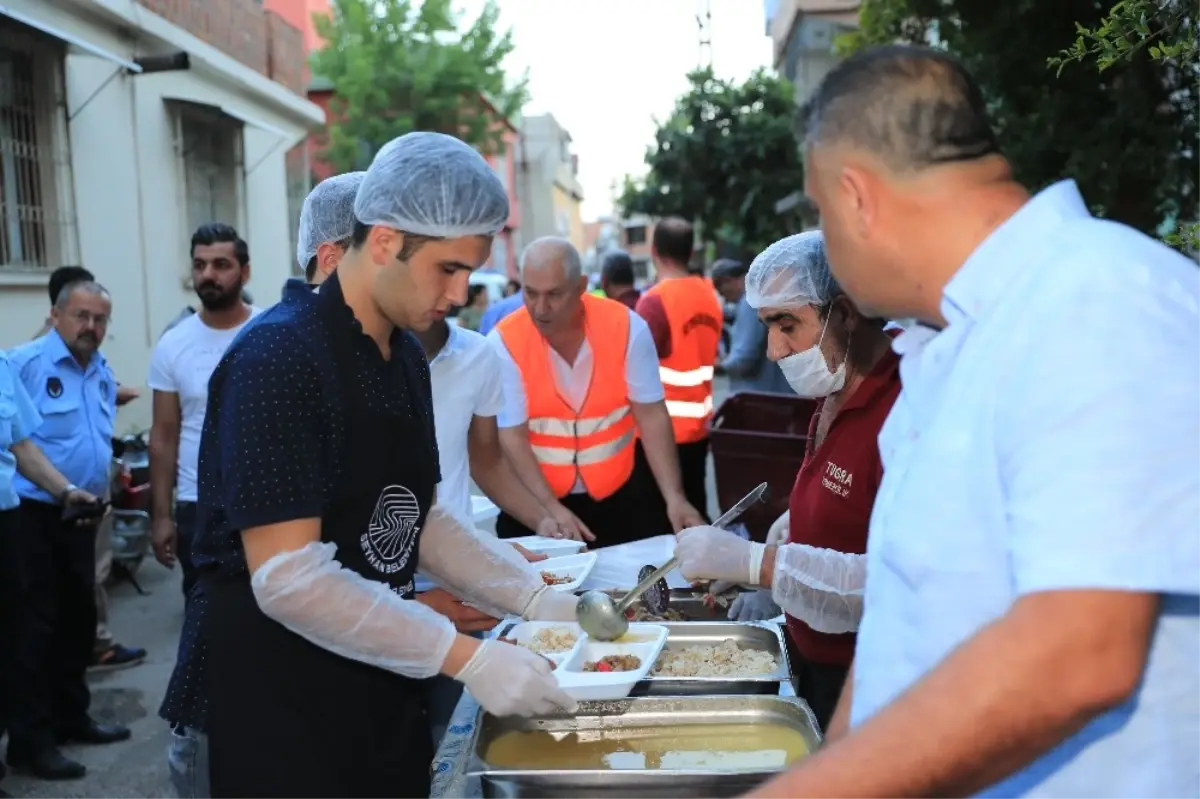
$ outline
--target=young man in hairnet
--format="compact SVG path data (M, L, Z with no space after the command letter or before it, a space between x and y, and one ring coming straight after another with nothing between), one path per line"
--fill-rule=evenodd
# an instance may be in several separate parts
M297 261L309 285L319 286L332 274L351 245L354 228L354 200L366 174L359 171L329 177L314 187L306 199L301 214L297 247Z
M484 263L509 211L505 190L481 156L459 140L437 133L413 133L392 141L378 152L357 193L351 247L317 294L297 284L232 346L213 377L201 462L201 528L195 552L210 601L201 629L208 648L210 778L213 796L428 796L432 747L423 714L421 679L441 673L462 681L484 708L497 715L545 713L575 705L557 686L549 662L522 648L458 634L450 620L412 598L417 566L485 611L534 619L573 619L576 597L547 589L539 573L510 546L475 535L471 523L438 503L435 486L440 480L427 361L411 330L422 330L450 306L465 301L469 273Z

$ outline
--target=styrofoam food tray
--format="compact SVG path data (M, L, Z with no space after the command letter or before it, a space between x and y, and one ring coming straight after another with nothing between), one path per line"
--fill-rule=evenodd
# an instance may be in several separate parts
M517 544L534 553L544 553L552 557L572 555L583 552L587 546L585 542L566 539L558 539L541 536L534 535L521 537L504 539L505 543Z
M577 624L566 622L524 622L515 625L505 631L504 636L525 645L539 630L549 628L564 628L576 633L576 643L568 652L544 655L555 664L555 677L563 691L578 701L606 701L626 698L638 682L645 679L661 654L668 638L668 628L657 624L635 623L629 625L629 631L617 642L601 642L590 639ZM584 672L585 662L598 660L604 656L633 654L641 660L641 669L625 672Z
M505 632L504 637L514 640L521 645L527 645L540 630L547 629L566 629L575 634L576 640L575 645L565 651L557 653L540 653L558 666L578 648L580 640L585 636L579 624L567 622L539 621L532 621L516 624Z
M570 577L572 581L551 586L554 590L571 592L577 590L587 578L596 564L597 552L586 552L574 555L558 557L553 557L531 564L540 571L549 572L561 577Z

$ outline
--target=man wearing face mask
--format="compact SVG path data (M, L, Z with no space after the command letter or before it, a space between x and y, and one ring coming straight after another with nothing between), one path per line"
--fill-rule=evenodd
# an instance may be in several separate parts
M762 590L741 596L730 609L731 618L770 618L785 610L797 692L811 707L823 729L829 725L854 655L855 635L861 615L868 524L883 470L876 438L901 389L897 359L882 320L867 318L857 310L830 274L820 231L809 231L777 241L755 259L746 278L746 298L768 328L767 350L797 394L819 400L809 428L806 454L789 499L787 543L777 547L748 542L726 531L706 526L681 531L677 546L681 572L691 580L712 579L762 586Z

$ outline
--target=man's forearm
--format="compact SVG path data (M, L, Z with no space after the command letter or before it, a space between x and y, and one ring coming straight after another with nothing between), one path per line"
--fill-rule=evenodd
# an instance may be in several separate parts
M1124 700L1136 687L1139 668L1131 679L1128 668L1113 669L1111 652L1081 646L1069 635L1046 635L1057 619L1012 612L963 644L925 677L880 712L794 769L749 794L755 797L906 797L971 795L1011 775L1065 740L1098 714ZM912 720L921 719L922 735L912 736ZM1144 656L1144 651L1123 658Z
M499 453L478 456L473 446L470 453L471 476L483 492L502 510L515 518L531 530L535 530L545 517L547 512L545 508L527 487L507 460Z
M176 479L178 455L178 431L173 432L161 430L157 431L152 428L149 449L150 456L151 508L151 516L156 519L170 518Z
M849 729L850 712L852 701L854 666L852 662L847 675L839 700L831 717L824 738L826 744L830 744L844 737Z
M28 480L54 497L62 497L70 481L58 471L41 450L31 439L25 439L12 445L10 449L16 462L17 471Z
M642 439L646 456L657 484L663 497L668 501L684 498L677 450L671 420L664 402L643 404L634 403L632 407L639 433Z
M527 434L521 427L501 429L500 434L503 451L520 481L539 503L544 507L549 507L557 503L558 499L550 488L533 453Z

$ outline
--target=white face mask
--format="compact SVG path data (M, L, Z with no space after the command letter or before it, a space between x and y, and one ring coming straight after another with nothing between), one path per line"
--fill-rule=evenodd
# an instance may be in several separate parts
M778 361L780 367L787 382L797 395L808 398L823 398L844 388L846 377L846 365L845 358L836 371L831 371L820 348L828 322L828 316L817 344L811 348L801 352L792 354Z

